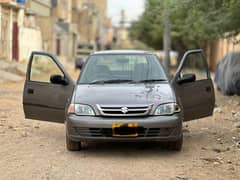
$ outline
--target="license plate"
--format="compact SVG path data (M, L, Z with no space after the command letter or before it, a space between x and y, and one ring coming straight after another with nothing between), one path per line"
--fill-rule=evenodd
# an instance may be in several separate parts
M138 127L139 127L137 123L126 123L124 124L112 124L112 136L115 137L137 137L138 135L138 131L137 133Z

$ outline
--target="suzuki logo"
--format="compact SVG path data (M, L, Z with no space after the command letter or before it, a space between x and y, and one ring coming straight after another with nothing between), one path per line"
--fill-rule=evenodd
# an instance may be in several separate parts
M121 109L122 113L126 114L128 112L128 108L126 107L122 107Z

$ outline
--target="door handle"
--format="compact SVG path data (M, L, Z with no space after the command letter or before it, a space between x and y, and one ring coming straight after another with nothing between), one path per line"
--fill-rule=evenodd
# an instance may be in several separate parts
M211 88L212 87L208 86L204 89L208 92L211 92Z
M34 89L28 89L27 92L29 94L34 94Z

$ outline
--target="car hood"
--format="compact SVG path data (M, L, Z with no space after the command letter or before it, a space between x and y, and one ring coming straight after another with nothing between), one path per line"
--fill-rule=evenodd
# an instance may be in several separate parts
M141 105L146 104L144 105L152 104L156 105L165 103L170 102L176 102L175 96L171 87L168 83L163 83L161 84L115 84L93 85L77 85L75 93L75 100L74 98L75 103L87 104L93 106L97 104L104 105Z

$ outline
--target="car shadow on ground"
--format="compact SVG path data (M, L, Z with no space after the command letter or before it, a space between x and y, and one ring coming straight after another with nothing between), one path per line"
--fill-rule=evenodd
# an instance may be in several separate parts
M75 154L83 154L88 156L109 157L135 157L133 158L140 157L144 157L164 155L175 155L179 153L178 151L174 151L168 150L166 143L158 142L121 142L93 143L87 142L89 143L83 143L83 149Z
M83 154L87 156L110 157L135 157L133 158L140 157L152 157L150 158L159 157L165 157L163 156L174 157L179 156L179 154L185 154L195 148L199 148L198 142L203 141L207 136L206 137L201 133L195 133L191 135L190 133L186 133L188 134L184 134L184 140L183 147L181 151L177 151L169 150L166 142L156 142L158 141L152 142L106 142L92 143L94 142L83 143L83 147L82 150L75 152L70 152L76 155Z
M185 151L186 149L183 145L183 147L182 151L177 151L169 150L166 142L159 142L155 141L157 142L108 142L92 143L94 142L83 143L83 147L81 151L77 152L73 152L77 154L82 154L90 156L107 157L127 157L125 156L132 157L147 157L152 156L150 157L159 156L172 155L174 156L180 153Z

